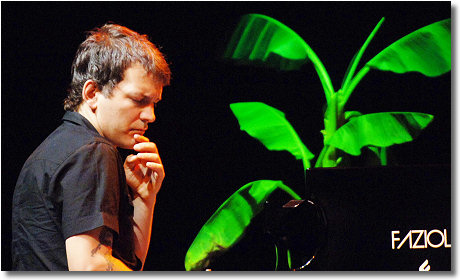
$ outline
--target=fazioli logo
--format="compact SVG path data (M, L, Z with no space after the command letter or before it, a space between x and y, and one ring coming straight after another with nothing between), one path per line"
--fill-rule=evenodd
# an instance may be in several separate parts
M435 229L428 232L427 230L410 230L403 238L399 231L391 231L392 249L399 249L405 244L411 249L417 249L438 248L443 247L447 248L451 248L451 244L449 244L448 238L447 229L442 230Z

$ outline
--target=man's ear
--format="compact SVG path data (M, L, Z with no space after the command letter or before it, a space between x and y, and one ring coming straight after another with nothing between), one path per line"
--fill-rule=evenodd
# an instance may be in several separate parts
M98 88L96 83L92 80L87 80L84 85L82 91L82 95L84 102L86 102L93 111L97 108L97 101L98 95L95 93L100 92Z

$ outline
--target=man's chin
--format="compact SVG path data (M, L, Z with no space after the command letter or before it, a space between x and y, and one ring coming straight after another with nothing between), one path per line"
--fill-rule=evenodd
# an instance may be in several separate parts
M127 149L131 150L135 149L133 148L136 143L134 140L133 143L128 144L121 146L120 147L124 149Z
M128 139L125 141L121 141L117 143L114 143L116 147L129 150L132 150L134 145L137 143L134 139L135 138L130 138L132 139Z

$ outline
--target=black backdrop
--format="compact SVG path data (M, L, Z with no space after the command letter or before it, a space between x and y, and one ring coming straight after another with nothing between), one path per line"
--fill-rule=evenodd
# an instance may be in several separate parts
M98 2L2 2L2 75L1 94L2 116L1 136L2 240L2 270L10 270L10 231L11 199L16 179L25 160L47 135L57 127L63 114L62 103L70 78L70 66L78 44L84 40L86 31L111 21L148 35L154 43L161 47L171 65L173 76L172 85L164 89L164 97L157 109L157 120L146 135L158 145L166 170L166 177L156 205L150 251L145 266L145 270L182 270L185 253L202 225L227 197L241 186L251 181L262 179L282 180L301 194L303 177L301 163L285 152L269 152L258 142L241 131L229 108L229 103L244 101L262 101L283 111L309 149L318 156L323 140L319 132L323 127L321 114L324 97L321 86L310 63L299 71L286 73L249 67L235 66L223 62L220 58L240 16L247 13L260 13L276 18L297 32L315 51L329 72L335 88L339 87L349 62L381 17L385 16L386 20L364 56L363 63L394 41L416 29L451 16L451 2ZM368 74L352 95L346 109L365 113L389 111L413 111L434 114L435 120L416 141L393 148L393 164L401 165L420 164L449 164L451 160L451 84L450 73L437 78L428 78L418 74L399 75L374 71Z

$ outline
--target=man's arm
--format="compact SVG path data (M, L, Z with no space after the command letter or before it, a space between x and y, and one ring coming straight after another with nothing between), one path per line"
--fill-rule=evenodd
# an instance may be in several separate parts
M135 254L144 264L148 252L150 241L154 209L156 201L156 197L161 187L162 182L165 176L164 169L156 145L143 136L139 135L135 135L135 139L138 143L134 146L134 150L138 152L137 154L128 156L124 165L127 183L135 193L135 197L133 201L134 211L134 223L133 228L135 236Z
M104 226L78 235L72 236L66 239L66 247L68 266L70 271L130 271L131 269L118 259L112 256L113 234L111 230Z
M135 253L138 258L142 261L142 269L143 269L148 251L150 242L154 209L155 202L156 198L153 198L153 201L147 201L138 196L133 201L134 210L133 225L133 229L135 237L134 243L135 247Z

